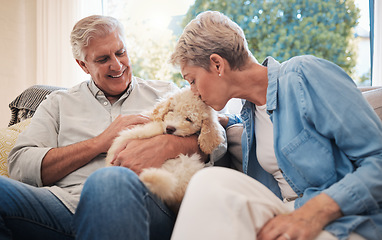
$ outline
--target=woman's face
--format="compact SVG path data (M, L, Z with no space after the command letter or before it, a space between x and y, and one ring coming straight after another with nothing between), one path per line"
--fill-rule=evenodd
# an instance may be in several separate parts
M225 86L223 78L215 71L206 71L204 68L196 66L184 65L180 68L184 79L190 83L192 91L200 97L205 103L213 108L218 111L224 108L227 102L226 97L225 99L226 94L224 86Z

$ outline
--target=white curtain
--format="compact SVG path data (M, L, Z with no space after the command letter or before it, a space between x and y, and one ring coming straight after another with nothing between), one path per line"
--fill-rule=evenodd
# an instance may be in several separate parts
M376 0L378 1L374 1L374 43L373 64L373 68L372 85L375 86L382 86L382 1L380 0Z
M102 0L37 0L37 69L36 73L37 77L37 84L43 84L67 87L70 87L80 82L90 78L80 68L75 61L72 55L70 43L70 33L75 23L83 17L92 14L102 14Z

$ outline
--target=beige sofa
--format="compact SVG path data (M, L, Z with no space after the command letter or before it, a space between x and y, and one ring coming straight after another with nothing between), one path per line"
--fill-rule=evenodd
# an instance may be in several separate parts
M26 90L15 99L10 105L12 115L9 127L0 128L0 175L8 176L7 163L7 157L15 142L19 134L28 126L30 119L40 102L52 91L59 89L55 87L39 85L36 85ZM218 161L215 165L230 167L241 171L241 140L242 126L238 124L232 126L227 129L228 147L228 151L225 157ZM381 119L382 119L382 87L364 87L359 89L363 92L364 96Z

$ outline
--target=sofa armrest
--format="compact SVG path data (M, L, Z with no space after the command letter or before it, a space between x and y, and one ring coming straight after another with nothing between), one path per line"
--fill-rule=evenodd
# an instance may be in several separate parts
M240 124L235 124L228 127L227 127L226 131L227 139L227 145L228 147L227 152L224 157L215 162L215 166L219 166L228 167L239 171L243 171L242 166L242 155L241 138L243 130L243 125L239 123Z

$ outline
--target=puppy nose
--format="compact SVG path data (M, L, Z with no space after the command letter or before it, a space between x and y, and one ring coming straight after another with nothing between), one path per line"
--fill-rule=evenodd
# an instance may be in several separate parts
M176 128L172 126L167 126L166 129L166 133L169 134L173 134L176 130Z

